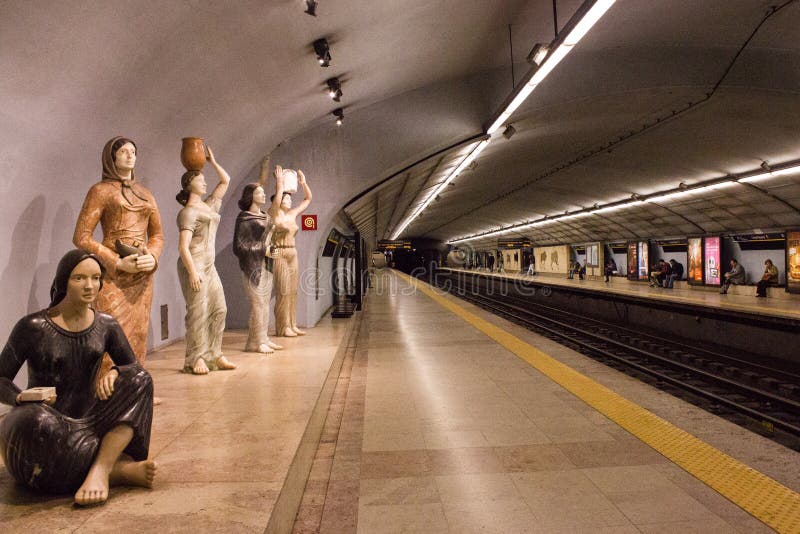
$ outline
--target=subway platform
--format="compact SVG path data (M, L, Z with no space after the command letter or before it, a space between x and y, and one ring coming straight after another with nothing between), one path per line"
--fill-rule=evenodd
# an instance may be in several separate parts
M416 532L542 532L800 532L800 458L799 454L496 316L391 270L378 270L362 311L345 321L324 320L305 337L285 340L286 350L265 356L241 353L245 333L227 332L224 347L240 369L198 377L179 373L184 347L179 343L149 355L148 365L163 403L155 409L151 454L160 464L154 489L115 488L106 506L84 509L72 508L70 497L41 497L14 486L4 469L0 473L0 512L4 532L297 532L351 533Z
M755 298L756 287L752 285L731 286L728 295L719 294L719 287L692 287L685 281L676 282L676 287L672 289L652 287L645 281L631 281L624 277L612 276L607 284L601 277L580 280L577 275L571 280L564 274L548 274L527 275L516 272L490 272L486 270L463 269L449 267L441 270L503 279L516 280L539 284L545 284L554 288L575 289L604 294L616 295L662 303L675 303L687 307L708 308L742 314L756 315L794 320L800 320L800 295L786 293L784 287L772 287L768 289L768 298Z

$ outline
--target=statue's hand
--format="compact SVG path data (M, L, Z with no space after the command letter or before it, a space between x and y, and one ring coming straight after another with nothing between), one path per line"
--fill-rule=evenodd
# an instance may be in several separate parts
M116 266L117 270L130 273L135 273L139 272L137 265L137 258L140 256L137 254L133 254L123 258L119 258Z
M118 371L116 369L112 369L102 377L97 384L96 389L96 394L99 399L103 401L108 400L114 392L114 384L119 375Z
M299 184L303 185L306 184L306 179L302 171L298 169L297 173L298 177L298 180Z
M274 173L275 179L276 177L276 182L282 184L283 182L283 170L281 166L280 165L276 165Z
M262 166L262 170L268 170L270 166L270 163L271 159L270 155L268 155L263 158L261 168Z
M200 289L202 281L202 279L199 275L195 274L191 274L193 275L190 275L190 285L193 291L198 292Z
M156 261L152 254L148 253L143 255L138 255L136 259L136 268L141 272L149 272L153 271L156 265Z
M206 146L207 156L207 160L213 164L211 165L216 165L217 163L214 156L213 152L210 146Z

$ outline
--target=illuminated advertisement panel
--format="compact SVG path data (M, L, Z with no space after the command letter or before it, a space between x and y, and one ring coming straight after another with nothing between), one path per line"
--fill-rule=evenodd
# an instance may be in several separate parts
M640 241L637 245L638 269L639 280L649 280L649 243L646 241Z
M721 264L721 241L720 237L704 237L704 275L705 284L718 286L721 285L721 271L723 267Z
M800 230L786 231L786 271L787 291L793 293L800 293Z
M703 238L698 237L694 238L688 238L687 243L688 266L687 275L687 279L690 284L703 284L704 278L703 258L702 239Z
M627 242L627 275L628 279L633 280L638 280L638 261L637 250L638 250L636 242Z

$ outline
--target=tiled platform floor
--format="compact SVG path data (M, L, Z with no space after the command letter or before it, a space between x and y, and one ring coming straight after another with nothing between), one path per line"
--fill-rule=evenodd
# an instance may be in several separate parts
M591 280L567 279L565 275L545 275L529 276L517 273L503 273L457 269L450 270L504 278L525 280L552 286L579 287L593 291L631 296L656 300L668 301L714 308L718 308L741 312L795 319L800 319L800 295L788 295L792 298L758 298L754 296L756 286L748 287L751 291L744 295L736 295L732 294L722 295L717 291L705 289L679 288L672 289L652 288L645 282L632 282L620 277L612 277L610 284L600 280ZM769 291L784 292L784 288L773 288Z
M345 437L316 460L304 502L321 508L322 523L295 525L295 532L368 533L401 532L540 532L544 533L607 532L770 532L770 529L641 442L420 292L415 293L393 273L379 270L367 304L351 370L339 434ZM556 358L793 489L800 489L800 455L604 366L573 351L460 301L464 306Z
M20 532L263 532L301 437L346 328L347 321L332 322L327 317L304 338L276 338L286 349L267 356L242 352L246 336L244 332L226 332L223 348L230 359L240 365L238 370L199 376L182 374L184 346L178 343L149 355L147 367L154 378L156 393L164 403L155 407L150 456L158 461L158 476L154 489L114 488L108 503L100 507L81 509L73 508L71 497L42 497L16 486L4 468L0 468L0 532Z

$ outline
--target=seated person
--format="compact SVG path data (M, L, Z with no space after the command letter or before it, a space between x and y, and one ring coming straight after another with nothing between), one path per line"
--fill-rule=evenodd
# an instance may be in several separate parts
M617 271L617 266L613 258L609 256L608 260L606 261L605 268L605 282L610 282L610 277L613 273Z
M652 267L650 274L650 287L662 287L663 283L670 271L667 263L663 259L659 259L657 263Z
M91 307L102 285L102 266L97 256L75 249L66 254L59 263L51 291L51 307L24 317L16 324L0 356L0 402L14 407L0 422L0 453L7 469L17 482L38 491L56 493L75 491L75 503L81 505L99 504L107 500L110 484L152 487L156 465L148 459L153 400L153 385L150 375L138 364L127 340L117 321L109 315L94 311ZM19 389L12 381L25 361L28 365L29 387L55 387L57 395L40 402L22 402ZM105 352L110 355L115 365L95 386L95 375Z
M746 275L744 269L735 258L730 261L731 270L724 274L724 278L722 288L720 292L722 294L726 294L731 284L738 285L744 285L746 282Z
M576 273L580 273L581 267L581 266L580 262L576 260L574 263L570 263L570 267L568 273L568 279L574 279L574 274Z
M664 286L666 288L674 289L674 280L682 280L684 272L684 268L682 264L678 262L674 259L670 259L669 262L671 268L671 272L666 278Z
M779 277L778 268L773 263L770 258L765 261L765 270L761 279L757 284L757 290L756 297L767 297L766 291L768 286L776 286L779 282Z

